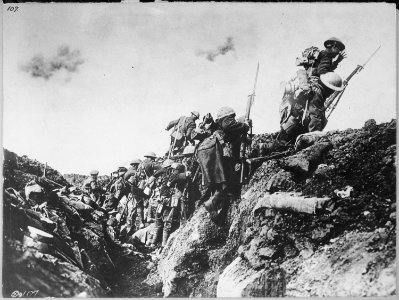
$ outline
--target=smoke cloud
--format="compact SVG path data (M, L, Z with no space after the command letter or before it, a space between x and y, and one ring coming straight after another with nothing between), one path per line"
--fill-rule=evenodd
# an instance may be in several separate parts
M57 72L63 69L71 73L73 73L77 71L79 65L83 64L84 61L79 50L73 50L72 52L68 46L61 46L58 50L57 55L50 58L46 58L41 55L37 55L32 58L29 62L21 66L22 70L28 73L33 77L41 77L47 80L51 77Z
M206 58L206 59L213 62L217 56L222 55L226 55L228 52L233 51L235 50L234 45L233 39L232 37L228 37L226 41L223 45L217 47L217 50L204 51L200 51L199 50L198 55L207 57Z

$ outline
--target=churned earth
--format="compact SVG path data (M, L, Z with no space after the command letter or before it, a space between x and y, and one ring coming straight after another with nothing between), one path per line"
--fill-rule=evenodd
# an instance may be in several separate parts
M214 228L204 208L199 209L184 228L180 229L168 244L168 250L153 269L147 281L162 284L164 296L200 296L204 297L249 296L387 296L396 294L396 120L378 125L372 120L368 120L362 129L351 129L326 133L311 146L288 157L267 161L257 168L247 186L243 189L241 198L231 205L225 226ZM260 135L255 137L255 147L270 140L271 135ZM290 203L291 207L282 207L281 203Z
M204 207L198 208L188 222L172 234L162 254L157 257L144 249L138 249L143 255L125 255L114 249L106 249L113 266L105 265L100 273L92 272L85 266L27 248L20 241L20 232L10 225L3 243L4 255L9 259L6 269L12 280L4 282L3 295L12 292L18 282L26 288L47 291L40 296L70 296L161 297L216 297L241 296L252 297L367 296L396 296L396 120L377 125L374 120L368 120L363 128L329 132L312 140L311 145L289 156L270 160L256 166L249 182L243 187L241 197L231 203L224 223L219 227L211 221ZM13 187L21 192L25 184L35 176L38 169L34 164L16 157L11 152L6 153L4 172L6 178L5 187ZM262 145L269 142L274 135L265 134L254 136L254 153L261 153ZM62 184L65 179L58 173L50 168L51 179ZM80 239L79 247L90 249L85 243L87 236L71 236ZM5 222L12 217L13 209L5 208L4 213ZM94 259L105 250L93 249L89 256ZM86 231L95 232L95 226L88 221Z

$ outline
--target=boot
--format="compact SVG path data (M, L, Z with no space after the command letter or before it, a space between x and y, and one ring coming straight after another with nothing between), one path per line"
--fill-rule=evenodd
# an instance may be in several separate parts
M223 193L222 191L218 191L214 194L215 195L205 202L205 207L209 213L210 215L211 220L215 222L216 223L219 216L219 214L222 210L224 205L223 200Z
M207 210L210 215L211 220L215 220L217 217L217 212L215 207L213 203L213 197L209 198L204 204L205 209Z
M165 231L163 232L162 243L162 244L163 249L166 245L170 234L168 234L170 233Z
M150 248L156 248L156 244L159 239L160 236L162 231L162 228L159 228L155 227L154 232L154 234L151 241Z

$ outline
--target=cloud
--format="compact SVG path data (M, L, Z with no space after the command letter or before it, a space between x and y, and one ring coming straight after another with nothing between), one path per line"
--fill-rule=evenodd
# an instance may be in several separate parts
M58 50L57 55L50 58L46 58L41 55L37 55L33 57L30 61L20 67L22 70L28 73L33 77L41 77L45 79L49 79L51 77L57 72L63 69L70 73L74 73L78 70L78 66L84 63L84 61L79 50L73 50L72 52L68 46L61 46Z
M218 55L224 55L231 51L235 51L233 39L232 37L228 37L223 45L217 47L217 50L213 50L205 51L201 50L196 53L200 56L205 56L208 60L213 62Z

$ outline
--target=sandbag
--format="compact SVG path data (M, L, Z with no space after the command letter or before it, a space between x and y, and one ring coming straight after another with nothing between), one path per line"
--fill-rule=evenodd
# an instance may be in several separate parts
M258 202L253 210L254 215L258 213L261 209L266 208L276 209L277 210L294 212L310 214L315 214L317 210L323 210L327 205L327 203L332 199L327 197L323 198L312 197L308 198L295 193L277 193L271 194L267 194L262 198Z
M299 151L308 147L314 144L322 138L322 137L326 134L320 131L314 131L312 132L301 134L296 138L295 147L294 145L295 151Z

